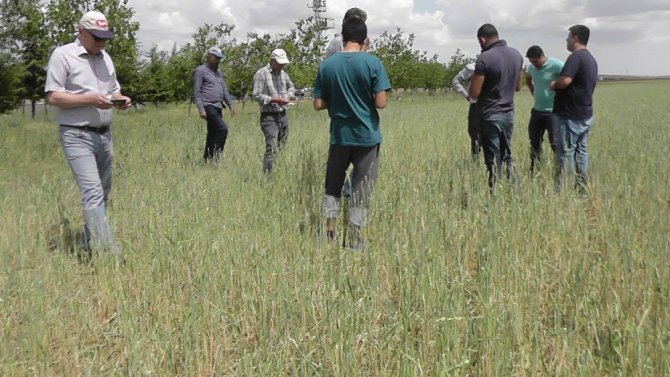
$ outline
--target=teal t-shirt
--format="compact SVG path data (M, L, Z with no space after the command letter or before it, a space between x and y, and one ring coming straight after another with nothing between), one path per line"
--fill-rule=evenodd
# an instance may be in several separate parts
M385 69L381 61L376 57L365 52L346 52L342 51L334 54L320 64L313 93L314 97L323 99L326 103L331 120L330 127L330 145L368 147L381 143L382 138L379 115L374 103L374 95L379 92L390 90L391 86Z
M564 63L560 60L550 57L544 65L539 69L532 65L532 64L528 66L528 74L530 74L534 85L534 98L535 100L533 108L539 111L551 112L553 108L555 93L554 91L550 89L550 83L560 78L560 73L563 67Z

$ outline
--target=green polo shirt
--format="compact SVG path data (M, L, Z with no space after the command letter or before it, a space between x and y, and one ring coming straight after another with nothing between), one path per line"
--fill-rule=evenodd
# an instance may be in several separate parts
M387 73L381 61L376 57L365 52L337 52L322 62L319 68L313 94L315 98L321 98L326 102L331 120L330 128L331 136L330 145L368 147L379 144L382 139L379 115L374 103L376 93L390 90L391 86Z
M564 64L561 60L549 57L546 63L539 69L532 65L529 65L527 71L532 79L534 87L534 98L535 100L533 108L536 110L546 112L551 112L553 108L555 93L554 91L550 89L550 83L560 78L560 73Z

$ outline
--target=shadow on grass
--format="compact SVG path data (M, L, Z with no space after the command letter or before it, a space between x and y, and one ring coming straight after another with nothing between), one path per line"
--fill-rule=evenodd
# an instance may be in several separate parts
M90 250L87 246L85 233L83 227L74 227L67 218L61 218L60 222L49 227L47 231L48 248L52 251L58 251L63 252L77 259L77 261L83 265L88 265L91 261L92 254Z

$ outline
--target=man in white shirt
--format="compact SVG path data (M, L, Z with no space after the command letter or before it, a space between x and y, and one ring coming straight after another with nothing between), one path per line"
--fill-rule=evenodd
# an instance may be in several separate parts
M73 42L55 49L49 60L45 88L49 105L58 107L56 117L59 127L61 145L76 180L82 196L87 247L97 252L109 252L121 258L121 252L114 240L107 216L106 207L112 183L112 166L114 153L111 130L113 107L125 110L131 105L131 99L121 94L121 88L117 80L114 65L109 55L104 51L107 41L114 38L114 34L109 30L107 20L101 12L89 11L80 19L78 38Z
M468 131L471 141L471 151L473 160L477 160L480 150L480 135L479 114L476 105L476 99L471 99L469 95L470 86L471 82L471 78L474 73L475 62L466 64L462 70L455 76L452 82L453 89L465 99L469 103L468 120Z

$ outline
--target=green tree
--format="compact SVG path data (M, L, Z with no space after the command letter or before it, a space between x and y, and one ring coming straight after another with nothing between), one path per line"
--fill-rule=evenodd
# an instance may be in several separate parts
M248 33L247 40L229 48L224 57L225 72L230 91L240 98L244 106L253 88L253 76L255 72L263 66L269 63L270 52L276 47L272 38L269 34L260 35L256 33Z
M291 61L286 69L295 85L299 88L313 85L319 65L323 58L324 51L328 40L322 34L318 27L313 21L313 16L305 19L301 19L295 22L296 27L288 34L279 38L276 46L284 49L287 53Z
M0 52L0 114L5 113L17 108L20 103L20 97L16 89L20 87L21 77L21 73L20 66L8 53Z
M8 59L14 59L17 64L14 68L14 74L18 74L19 82L15 83L11 92L18 97L17 101L24 99L30 99L32 106L32 116L35 117L35 103L44 97L45 69L47 62L50 46L46 37L44 14L39 0L13 0L3 1L2 20L3 26L0 33L3 43L2 51L8 54Z
M389 78L394 89L405 89L416 88L416 75L417 51L413 50L414 34L405 35L398 27L395 34L385 31L377 38L373 42L370 47L370 52L380 58L384 64L388 72Z
M453 79L467 64L475 61L475 59L470 57L465 56L458 48L455 53L451 56L450 60L447 64L445 78L448 87L451 88Z

